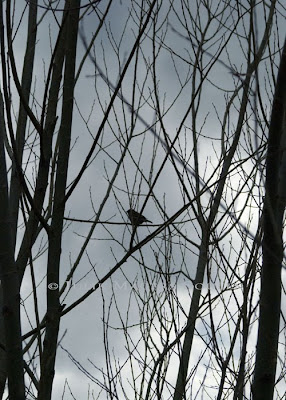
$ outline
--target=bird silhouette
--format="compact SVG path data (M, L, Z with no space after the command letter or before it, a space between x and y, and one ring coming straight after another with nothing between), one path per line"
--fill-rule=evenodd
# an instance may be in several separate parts
M148 222L152 223L151 221L147 219L141 214L132 209L129 209L127 212L127 213L132 225L135 226L137 226L143 224L144 222Z

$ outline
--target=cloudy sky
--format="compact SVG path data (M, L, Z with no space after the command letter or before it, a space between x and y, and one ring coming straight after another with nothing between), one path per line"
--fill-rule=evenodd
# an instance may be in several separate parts
M153 223L138 228L134 241L142 240L189 201L178 179L176 167L183 177L192 198L196 192L194 142L196 137L201 190L203 182L215 183L222 164L222 137L227 151L230 146L238 119L242 90L235 92L244 82L247 65L247 35L250 21L248 2L242 1L238 11L236 2L210 2L209 10L197 2L188 9L184 2L156 2L153 16L142 36L138 50L130 64L119 92L87 169L66 205L66 216L83 222L67 220L63 237L61 263L61 284L65 282L72 267L79 261L78 266L60 301L69 306L102 279L124 256L129 248L132 229L125 212L131 207L140 211L146 199L144 214ZM175 309L178 331L184 327L191 300L193 287L191 280L196 271L201 233L194 208L190 207L175 222L128 259L113 276L91 295L62 319L53 397L68 399L109 398L99 387L107 379L106 352L107 347L113 362L115 378L110 387L117 382L115 398L124 398L116 368L121 371L122 385L130 399L134 399L133 378L139 389L145 348L143 340L149 328L155 345L162 351L164 333L160 332L158 316L152 314L152 304L160 305L168 327ZM72 183L81 168L103 119L110 100L137 37L141 16L148 12L149 1L102 1L98 4L82 8L79 32L77 66L82 69L76 84L68 185ZM254 96L250 97L246 123L241 138L241 146L235 155L233 168L220 212L224 210L244 184L258 156L265 154L266 125L256 123L262 114ZM38 14L39 26L33 82L33 110L39 117L51 53L58 35L64 1L52 2L52 9L46 9L47 2L40 0ZM271 109L272 80L279 62L279 50L285 37L285 9L278 3L269 46L259 69L259 79L265 114L269 117ZM46 288L47 238L43 231L34 248L37 291L41 318L46 312ZM14 48L19 75L23 63L28 15L27 3L19 0L15 2L14 27ZM250 182L229 210L239 216L240 221L254 236L260 214L254 203L239 214L247 199ZM35 326L30 273L28 269L22 285L23 313L23 334ZM239 257L247 262L248 248L238 255L242 241L236 231L224 237L225 255L235 263ZM254 11L256 49L260 45L269 11L268 2L260 2ZM29 178L33 183L38 149L31 134L24 157ZM205 378L205 385L214 385L214 379L211 375L204 378L206 367L204 361L199 366L193 386L194 394ZM174 165L170 157L160 172L166 153L164 133L168 135L169 144L178 135ZM176 380L178 360L174 358L167 374L168 384L164 392L167 399ZM89 55L81 66L86 48L96 31L107 8L108 12ZM94 230L90 230L115 173L115 181ZM207 216L209 202L216 189L214 184L200 200ZM201 341L196 337L192 357L197 361L201 355ZM231 219L218 223L218 235L227 232ZM218 320L225 314L223 303L219 303L213 313ZM129 147L118 173L116 169L127 141ZM217 260L213 259L212 273L221 280ZM13 109L16 121L18 107L17 94L13 92ZM206 333L209 329L200 321L197 328ZM264 183L258 166L255 180ZM226 118L226 105L236 93ZM235 170L235 163L245 159L243 167ZM255 187L257 202L261 201L261 191ZM82 256L80 251L90 234L90 238ZM222 330L221 337L228 344L227 334ZM18 247L24 231L20 225ZM132 352L133 370L127 352ZM170 341L177 335L174 329L170 334ZM258 153L250 159L249 154L258 149ZM230 300L229 310L237 311ZM257 84L254 78L251 83L253 91ZM151 362L152 351L145 358ZM255 345L255 334L250 342ZM129 107L133 100L133 112ZM160 104L160 116L156 101ZM269 60L271 54L272 70Z

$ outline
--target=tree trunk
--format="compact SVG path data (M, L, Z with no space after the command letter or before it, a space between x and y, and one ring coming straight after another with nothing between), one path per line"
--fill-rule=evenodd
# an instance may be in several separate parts
M286 41L285 41L277 79L269 131L269 140L267 157L265 191L264 214L264 220L263 225L264 235L262 244L263 256L261 275L260 307L259 324L255 370L252 390L253 390L253 400L273 400L274 390L278 347L281 298L281 270L283 255L283 243L282 239L283 229L283 217L286 197L285 192L285 141L286 131L285 127L286 93Z
M55 187L54 205L51 226L51 231L49 235L48 265L47 272L47 306L46 329L42 359L41 360L41 377L39 387L38 400L47 400L51 399L55 367L57 344L60 321L59 282L60 259L61 251L64 212L65 208L65 195L70 147L73 107L75 75L76 52L77 42L80 0L71 0L66 2L67 18L65 34L63 38L66 44L65 51L65 69L63 91L62 119L59 134L59 149Z

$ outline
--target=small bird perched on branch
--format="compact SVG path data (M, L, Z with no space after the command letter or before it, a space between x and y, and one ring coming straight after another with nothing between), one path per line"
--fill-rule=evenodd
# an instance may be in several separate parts
M143 224L144 222L148 222L152 223L151 221L147 219L141 214L132 209L129 209L127 212L127 213L132 225L135 226L137 226Z

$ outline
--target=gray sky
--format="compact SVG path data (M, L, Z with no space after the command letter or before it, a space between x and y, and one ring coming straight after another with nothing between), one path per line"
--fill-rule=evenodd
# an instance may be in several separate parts
M164 297L165 289L159 273L167 265L162 247L163 235L168 236L170 232L166 230L143 248L145 267L138 251L113 275L111 283L107 282L84 302L62 319L60 337L64 335L61 345L70 353L78 363L96 379L103 380L100 370L105 368L102 319L109 315L109 346L119 364L125 361L127 353L119 314L129 326L132 340L139 343L134 354L144 350L140 337L142 330L140 315L144 302L135 301L135 293L143 295L147 287L146 276L153 281L156 293ZM64 301L68 306L93 286L124 256L130 240L130 226L125 224L128 220L125 212L131 206L140 211L148 191L148 180L152 182L166 152L149 129L146 133L142 123L136 121L130 151L115 181L114 188L99 220L115 224L99 224L94 231L73 280L74 284ZM174 138L190 103L193 79L192 68L197 48L186 39L187 32L177 20L184 18L179 2L163 2L159 13L156 47L163 41L161 50L156 61L157 87L161 106L165 113L163 121L170 138ZM248 29L246 16L238 24L237 31L242 37L231 37L220 56L220 60L205 78L196 120L196 128L199 139L200 176L206 181L219 163L221 147L221 125L226 101L240 83L240 78L234 76L226 66L231 61L231 67L244 74L246 67L244 29ZM123 144L130 132L131 114L125 104L123 113L121 101L118 97L104 130L104 136L78 186L67 203L66 216L86 220L93 219L104 197L108 185L123 150ZM104 115L104 111L112 93L99 75L91 59L87 58L76 86L71 153L70 158L69 182L73 181L81 167ZM118 78L135 40L139 8L135 2L113 1L108 16L91 52L96 61L113 85L117 84ZM172 260L168 264L172 272L172 288L176 282L181 309L176 311L182 316L182 329L189 308L192 286L186 276L177 274L182 270L192 278L196 267L198 249L190 243L182 250L183 236L188 236L195 244L200 242L194 214L190 208L190 215L181 217L177 221L182 237L172 228ZM186 202L172 164L168 161L145 208L144 215L156 225L138 228L138 236L141 240L165 220L158 203L170 217ZM37 57L33 79L35 98L34 110L40 113L43 90L51 52L58 30L55 18L61 21L61 13L39 9L39 17L43 16L40 26L36 51ZM69 358L67 352L59 347L57 359L53 398L60 399L67 378L72 395L66 387L64 399L88 399L88 390L94 393L94 398L105 399L106 395L101 393L97 384L85 376ZM142 38L142 45L138 57L136 104L141 97L138 113L150 126L155 119L154 103L155 99L151 68L146 72L152 61L152 28L149 24L148 34ZM227 40L236 21L237 13L219 13L223 6L213 8L213 12L217 12L220 25L216 22L207 31L202 64L204 68L197 76L196 85L204 77L211 62L211 57ZM68 222L63 237L61 268L62 284L73 265L88 234L91 224L87 223ZM185 148L185 155L193 168L193 119L190 113L184 122L177 149ZM41 315L45 314L45 279L46 253L36 260L36 274ZM83 8L80 32L89 40L98 27L99 19L91 9ZM15 39L14 47L19 72L21 70L25 48L26 11ZM266 95L269 91L269 66L266 59L259 70L262 78L266 114L270 115L270 105ZM122 85L122 93L129 103L132 99L134 65L132 61ZM27 269L21 293L28 311L32 306L30 273ZM282 6L278 6L277 25L273 29L273 36L279 33L281 46L285 35L285 23ZM233 131L238 119L238 104L236 99L230 111L227 127ZM263 5L257 7L257 28L260 41L265 24ZM133 389L126 384L131 375L128 365L122 372L127 394L133 399ZM238 189L242 184L242 171L235 173L229 183ZM15 25L20 21L24 4L16 1ZM196 22L205 28L207 14L202 9ZM78 46L78 66L84 53L84 45L79 37ZM203 379L205 367L201 365L193 391L199 388L199 378ZM225 240L226 254L231 240L238 243L238 235L234 233ZM31 328L23 311L23 334ZM98 16L104 11L108 1L103 0L97 8ZM169 372L168 379L174 385L176 377L176 368ZM250 227L255 232L258 214L253 212L253 221ZM194 360L200 356L199 339L194 351ZM244 164L244 172L251 171L252 160ZM191 194L192 177L184 176ZM243 195L236 203L237 211L246 199ZM218 320L223 315L221 303L216 310ZM46 239L44 232L36 243L39 247ZM247 223L249 214L247 209L240 222ZM159 335L154 331L154 341L161 347ZM188 30L193 33L194 27L188 18ZM201 200L207 207L210 193ZM33 163L27 167L32 178ZM225 201L231 201L231 194L226 194ZM243 148L241 156L246 157L247 149ZM117 55L114 43L120 44ZM222 233L226 229L222 222L220 229ZM137 364L134 370L137 375L140 370ZM156 125L156 134L163 134ZM250 111L248 117L256 123ZM277 64L279 58L278 53L274 59ZM207 381L210 385L214 382L208 377ZM64 2L60 1L57 6L62 7ZM136 170L137 165L144 178ZM171 313L167 305L165 313ZM176 166L182 171L182 164ZM195 5L191 6L195 15ZM19 241L22 233L19 229Z

